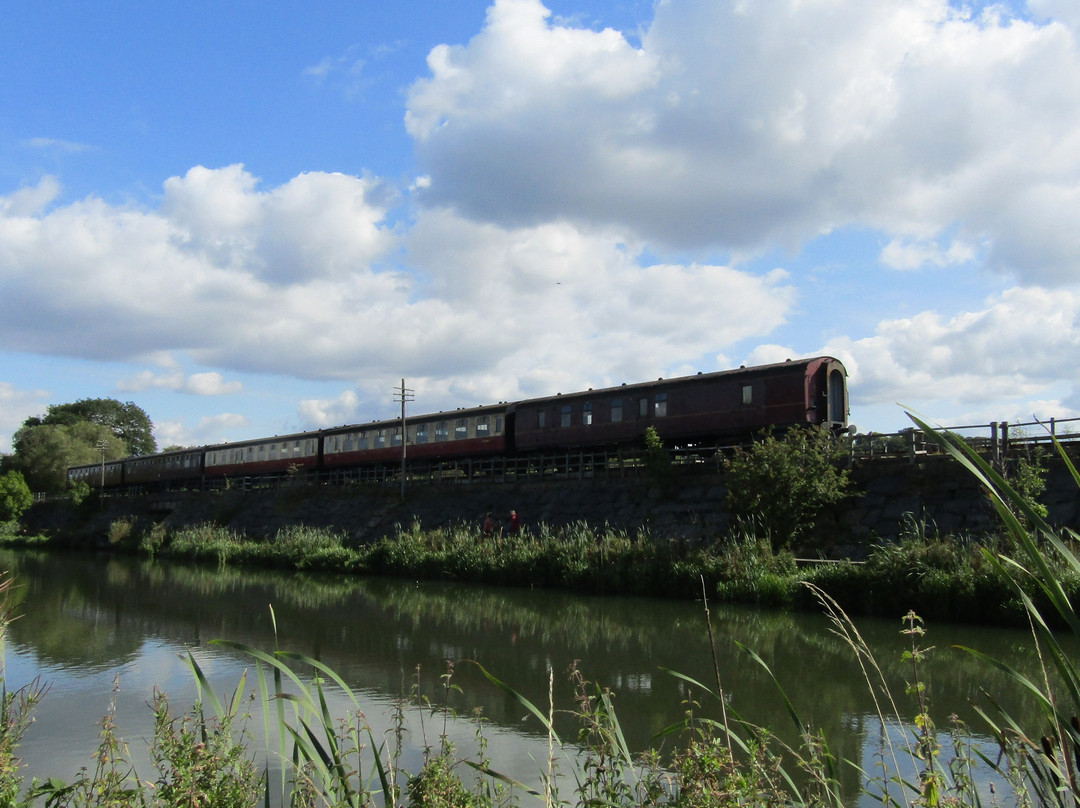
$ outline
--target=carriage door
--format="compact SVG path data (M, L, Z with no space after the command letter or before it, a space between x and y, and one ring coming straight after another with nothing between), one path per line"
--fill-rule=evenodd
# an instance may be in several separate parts
M834 369L829 372L827 389L828 409L828 421L835 423L842 424L846 422L846 404L844 390L844 377L842 371Z

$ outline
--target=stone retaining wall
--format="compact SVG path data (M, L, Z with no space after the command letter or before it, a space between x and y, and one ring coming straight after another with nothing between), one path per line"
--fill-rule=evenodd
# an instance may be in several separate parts
M284 526L297 524L338 529L357 542L370 541L417 522L425 529L465 522L479 527L489 510L504 525L511 507L519 511L523 525L587 523L599 529L606 525L633 532L646 528L653 536L706 543L726 534L730 520L724 506L726 491L720 474L683 477L663 491L643 479L566 481L499 485L415 485L401 503L397 486L287 487L276 490L175 495L137 499L114 498L104 510L86 503L79 511L61 503L38 503L24 520L28 532L42 532L90 543L102 542L112 521L130 516L144 523L161 522L172 528L210 522L252 535L271 535ZM997 516L971 476L954 462L944 457L930 457L915 465L901 460L857 466L853 471L855 496L819 518L812 546L825 549L829 555L859 557L872 542L895 539L906 526L918 525L943 534L980 534L997 525ZM1051 467L1045 498L1053 523L1075 527L1080 523L1080 497L1071 478L1056 464Z

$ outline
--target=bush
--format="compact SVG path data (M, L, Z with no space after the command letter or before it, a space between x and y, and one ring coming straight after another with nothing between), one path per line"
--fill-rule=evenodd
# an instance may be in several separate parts
M851 474L840 463L844 453L843 445L827 430L818 428L791 428L780 439L769 431L748 450L739 450L725 466L729 509L733 517L744 520L756 520L770 538L775 551L790 547L812 529L816 517L824 507L838 503L848 495Z
M0 475L0 521L11 521L19 518L33 505L33 496L22 473L18 471L12 470Z

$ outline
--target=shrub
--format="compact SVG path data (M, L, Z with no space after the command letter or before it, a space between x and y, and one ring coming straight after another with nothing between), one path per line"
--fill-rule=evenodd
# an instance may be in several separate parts
M732 516L746 520L755 519L771 538L774 550L787 548L810 531L818 514L825 507L839 502L848 495L851 474L839 464L844 453L843 446L828 430L817 428L791 428L780 439L769 431L748 450L739 450L726 464L726 479L728 503Z
M18 519L33 503L33 495L22 473L16 470L12 470L0 475L0 521L9 521Z

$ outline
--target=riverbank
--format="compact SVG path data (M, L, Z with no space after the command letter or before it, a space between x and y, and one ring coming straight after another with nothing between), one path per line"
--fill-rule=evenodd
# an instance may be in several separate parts
M791 553L774 553L769 542L748 531L734 531L709 543L657 538L644 529L633 534L608 527L595 528L583 522L559 526L543 524L509 535L500 528L489 535L469 522L426 530L419 521L370 542L358 542L345 531L290 524L269 535L252 535L208 522L171 528L167 522L124 516L109 522L100 550L237 567L251 566L479 583L591 593L686 599L697 599L780 608L819 608L811 589L823 589L851 614L893 617L911 610L927 618L1010 625L1024 620L1023 607L1008 576L982 551L1009 551L1000 538L989 537L982 543L928 534L925 524L913 522L897 542L872 545L860 562L798 563ZM57 538L8 534L2 543L54 549L80 545ZM1080 593L1080 577L1063 567L1058 576L1068 594Z

